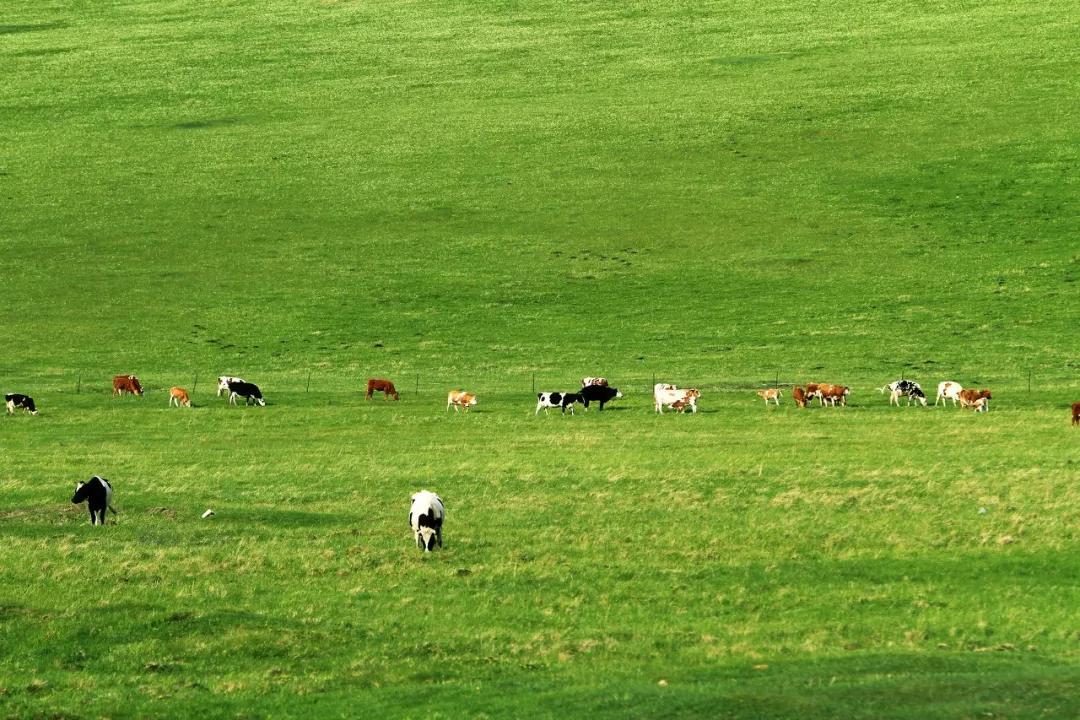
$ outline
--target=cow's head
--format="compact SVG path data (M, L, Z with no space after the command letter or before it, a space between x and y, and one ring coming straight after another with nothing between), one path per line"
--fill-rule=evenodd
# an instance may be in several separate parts
M87 483L79 481L76 485L75 491L71 499L72 504L78 504L86 501L89 492Z
M437 534L434 529L426 527L421 527L416 532L416 540L418 548L428 553L434 549L437 539Z

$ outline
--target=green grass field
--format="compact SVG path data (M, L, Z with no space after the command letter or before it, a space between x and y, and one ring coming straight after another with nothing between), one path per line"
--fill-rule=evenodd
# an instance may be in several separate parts
M41 414L0 417L0 718L198 717L533 718L1066 718L1080 716L1080 430L1069 427L1068 404L1080 400L1080 232L1079 11L1073 2L857 4L466 2L13 2L0 11L0 322L5 338L0 390L34 395ZM876 388L905 375L931 394L941 379L994 390L991 413L889 406ZM600 373L627 394L602 413L534 416L534 389L564 390ZM764 408L752 390L776 382L843 382L854 389L849 408ZM410 493L436 489L447 503L446 547L424 557L406 526ZM96 529L69 499L75 482L99 473L116 486L117 523ZM700 414L654 416L648 389L655 379L703 389ZM214 376L226 372L260 383L267 408L230 407L213 395ZM371 375L396 379L402 402L364 401L361 383ZM109 397L111 375L136 372L149 390L143 399ZM481 402L467 417L444 411L450 387L475 389ZM170 385L194 386L194 409L166 408Z

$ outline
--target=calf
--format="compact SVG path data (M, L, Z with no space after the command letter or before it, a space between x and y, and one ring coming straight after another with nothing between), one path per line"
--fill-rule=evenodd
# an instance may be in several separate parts
M129 392L140 397L144 392L137 377L133 375L116 375L113 379L113 392L117 395L121 395L125 392Z
M608 380L603 377L584 377L581 381L582 387L597 386L608 386Z
M442 547L442 541L441 530L445 516L445 509L440 497L435 493L428 491L421 491L410 496L412 502L409 515L409 522L415 537L417 547L425 552L430 552L436 545Z
M683 413L685 409L689 404L686 400L677 400L668 407L678 413Z
M1080 425L1080 401L1071 405L1072 419L1071 423L1074 427Z
M392 396L395 401L399 400L399 394L391 380L372 378L367 380L366 397L367 400L371 400L374 392L380 391L384 393L384 401Z
M792 392L792 396L798 407L803 408L807 407L807 400L805 392L801 386L794 386Z
M982 389L977 391L973 389L967 389L959 391L959 401L961 407L974 407L975 410L984 412L988 410L988 401L992 399L991 392L987 389Z
M766 406L768 405L770 400L773 400L778 407L780 404L780 398L782 394L781 390L777 388L767 388L767 389L756 390L756 394L764 400Z
M247 381L242 378L233 376L219 376L218 379L219 382L217 388L216 396L219 397L224 393L227 397L229 394L229 388L228 386L230 382L238 382L243 383Z
M598 402L600 411L604 410L604 405L611 400L623 397L622 393L616 388L609 387L606 383L602 384L596 383L584 386L579 393L586 411L588 410L590 402Z
M696 389L679 389L673 385L661 383L654 384L654 411L661 414L663 405L673 406L676 402L681 401L691 409L692 413L696 413L696 401L700 396L700 391Z
M170 388L169 406L177 405L175 406L177 407L183 406L191 408L191 404L188 393L185 388L175 387Z
M460 408L464 408L464 412L468 412L470 407L477 404L477 398L476 394L458 390L451 390L448 395L447 410L453 405L456 414Z
M538 414L540 409L544 409L546 414L549 408L559 407L564 415L568 407L572 416L574 413L574 403L584 403L584 397L579 393L545 392L539 392L537 395L538 400L536 410L534 415Z
M18 407L23 409L33 416L38 414L33 398L22 394L14 393L5 395L7 414L12 415Z
M951 381L944 381L938 384L937 395L935 401L935 407L940 400L943 405L945 400L952 399L955 408L959 400L959 394L963 391L963 387L959 384Z
M111 502L113 492L110 482L98 476L93 476L88 482L78 482L71 503L77 504L87 501L92 525L104 525L106 518L106 510L111 510L114 514L118 514Z
M246 405L255 404L259 406L265 406L265 401L259 387L253 383L232 381L228 384L229 392L229 403L235 405L237 397L244 397Z

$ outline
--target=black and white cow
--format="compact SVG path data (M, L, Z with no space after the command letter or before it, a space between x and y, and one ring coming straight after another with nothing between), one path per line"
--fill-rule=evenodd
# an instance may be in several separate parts
M216 394L219 398L223 394L229 395L229 382L236 382L242 383L247 382L242 378L234 376L218 376L219 381Z
M537 394L538 400L535 414L539 414L540 408L546 411L551 408L561 408L564 415L568 406L572 415L574 413L574 403L584 403L584 396L580 393L546 392L540 392Z
M252 383L241 381L230 381L228 384L229 394L229 403L235 405L237 396L245 398L245 404L256 404L260 406L265 406L265 402L258 386Z
M37 415L37 410L33 398L22 394L14 393L5 395L6 405L8 415L13 414L17 408L24 409L32 415Z
M588 410L590 402L598 402L600 411L604 410L604 405L611 400L623 397L622 393L616 388L610 387L606 385L592 384L583 387L580 393L584 407Z
M908 406L914 400L925 407L927 404L927 399L919 383L902 379L893 382L879 389L883 394L887 389L890 393L890 405L895 404L899 407L899 398L906 395Z
M442 547L442 539L441 530L445 516L445 507L440 497L435 493L428 491L421 491L410 496L412 503L410 508L409 521L415 537L417 547L425 552L430 552L436 545Z
M87 501L92 525L105 525L106 509L111 510L114 514L118 514L111 502L113 491L109 481L98 476L93 476L89 481L77 483L74 495L71 500L74 505Z

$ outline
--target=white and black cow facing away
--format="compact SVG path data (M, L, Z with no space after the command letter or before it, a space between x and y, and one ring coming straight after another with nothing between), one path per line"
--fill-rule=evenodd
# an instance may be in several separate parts
M247 381L242 378L233 376L219 376L218 378L219 382L216 394L219 398L222 394L229 395L229 382L235 382L244 383Z
M582 402L587 412L591 402L598 402L600 411L604 410L604 405L611 400L623 397L622 393L616 388L610 387L606 385L592 384L583 387L579 394L582 398Z
M255 404L262 406L266 406L261 392L257 385L247 382L230 381L228 384L230 404L236 405L236 397L244 397L246 405Z
M20 408L25 410L32 415L37 415L37 410L33 398L22 394L14 393L5 395L7 414L14 414L15 410Z
M901 379L893 382L879 389L883 394L887 389L890 393L890 405L895 404L899 407L899 398L903 396L907 396L907 404L910 406L913 400L918 404L925 406L927 405L927 398L918 382Z
M428 491L421 491L411 496L411 505L409 517L410 525L415 537L417 547L425 552L430 552L435 546L442 547L442 536L441 531L445 515L445 507L440 497L435 493Z
M534 414L538 414L541 409L547 410L551 408L560 408L564 415L568 406L571 414L574 414L574 403L584 403L584 396L580 393L548 392L539 392L537 395L538 400L536 410Z
M106 518L106 510L111 510L114 514L118 514L111 502L113 491L109 481L98 476L93 476L89 481L77 483L74 495L71 500L74 505L87 501L92 525L104 525Z

